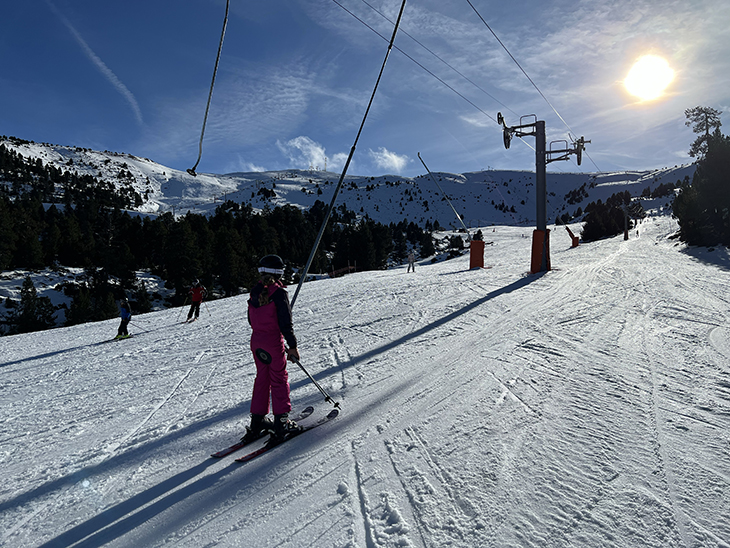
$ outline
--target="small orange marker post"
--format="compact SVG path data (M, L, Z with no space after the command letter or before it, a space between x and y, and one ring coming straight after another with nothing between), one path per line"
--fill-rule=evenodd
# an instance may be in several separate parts
M568 226L565 226L565 227L571 238L572 245L570 246L574 248L579 246L579 237L575 236Z
M470 269L480 268L484 268L484 256L485 242L482 240L471 240L470 245Z
M549 247L549 229L543 230L536 230L533 231L532 251L531 262L531 273L535 274L542 271L547 271L551 270Z

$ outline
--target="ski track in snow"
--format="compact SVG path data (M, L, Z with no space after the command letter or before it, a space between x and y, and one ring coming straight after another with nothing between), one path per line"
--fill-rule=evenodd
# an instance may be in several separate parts
M6 480L0 490L0 543L9 546L138 546L435 547L730 547L730 352L726 271L688 257L667 237L671 220L646 220L640 238L624 242L620 237L572 249L556 232L552 245L553 272L527 276L530 241L519 228L497 227L484 259L492 268L470 272L467 257L416 269L361 273L305 285L293 311L303 365L343 407L337 420L305 434L244 465L206 456L237 439L248 421L249 398L255 371L248 347L249 328L245 320L245 296L209 303L209 311L193 324L174 324L178 309L137 317L133 339L100 345L116 330L116 320L4 339L0 460ZM315 418L329 406L299 368L289 367L294 407L315 406Z

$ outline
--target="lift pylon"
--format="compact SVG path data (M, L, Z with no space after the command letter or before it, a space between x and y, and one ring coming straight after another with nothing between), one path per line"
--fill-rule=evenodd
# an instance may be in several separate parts
M574 141L573 147L569 147L567 141L564 149L553 149L547 150L546 141L545 122L537 120L537 116L533 114L522 116L518 125L514 126L507 126L501 112L497 114L497 121L503 128L503 139L505 148L509 149L512 137L534 136L536 140L536 190L537 196L536 229L533 233L533 239L531 263L531 273L551 270L549 251L549 231L547 227L547 201L546 178L546 165L552 161L567 160L570 154L576 154L578 165L580 165L585 144L590 142L582 137ZM525 119L532 119L531 123ZM556 153L559 157L553 157Z

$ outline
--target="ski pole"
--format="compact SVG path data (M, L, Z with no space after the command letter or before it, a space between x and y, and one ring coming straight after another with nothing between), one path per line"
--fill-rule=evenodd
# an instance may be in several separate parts
M210 312L209 307L208 309L207 304L204 300L203 303L204 304L206 309L208 312L209 316L213 316L212 315Z
M186 298L182 307L181 308L176 321L180 322L179 321L179 319L181 315L183 310L187 304L188 298L188 296L186 296Z
M143 332L145 332L149 331L149 329L134 322L132 322L131 319L129 323L132 324L132 325L144 330Z
M290 356L289 359L298 365L304 372L319 390L324 397L326 402L333 404L334 407L340 409L340 404L332 399L329 395L319 384L312 376L304 367L299 360Z

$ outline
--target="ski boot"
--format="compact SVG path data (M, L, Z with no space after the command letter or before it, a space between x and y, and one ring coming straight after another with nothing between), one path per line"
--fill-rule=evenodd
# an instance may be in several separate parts
M251 421L250 425L246 427L246 433L240 440L244 442L249 442L260 438L267 434L272 433L274 429L274 423L266 415L252 414L251 415Z
M289 419L289 413L282 414L276 414L274 418L273 431L270 438L270 444L278 444L295 435L302 431L302 427L298 425L295 421Z

